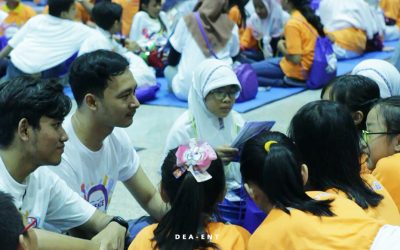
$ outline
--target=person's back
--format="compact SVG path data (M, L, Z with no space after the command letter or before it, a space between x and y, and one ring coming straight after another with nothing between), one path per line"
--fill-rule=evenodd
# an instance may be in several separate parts
M244 229L238 226L228 225L218 222L213 222L213 217L217 203L221 198L224 192L225 186L225 177L221 159L211 147L208 143L199 141L195 139L191 139L187 144L182 144L177 148L170 151L165 159L161 168L161 191L163 199L171 205L171 209L161 220L159 224L152 225L145 228L141 231L129 247L129 250L140 249L240 249L245 249L250 234Z
M324 249L328 250L341 249L370 249L374 239L383 224L366 215L364 211L352 201L342 197L318 191L311 191L306 194L316 200L323 200L332 199L331 210L336 216L329 217L325 216L319 217L304 211L289 208L290 215L281 210L276 208L272 209L263 223L257 229L250 238L248 248L249 250L270 249Z
M78 51L80 46L85 39L91 35L92 29L80 23L72 21L75 10L74 2L70 0L49 0L49 15L39 15L32 18L22 27L9 42L9 46L11 50L10 56L14 69L10 71L10 65L7 74L9 78L17 75L26 74L37 74L56 66L64 62L75 53Z
M310 168L310 177L308 181L309 190L320 190L338 194L353 201L365 210L367 214L376 219L382 220L389 224L396 225L400 225L400 215L391 197L380 183L375 178L368 174L360 175L361 168L360 163L360 138L352 117L350 113L346 107L334 102L328 101L316 101L305 105L299 110L293 118L290 125L289 132L290 136L297 145L303 156L305 162ZM314 154L317 150L318 154Z
M388 234L393 233L393 235L388 237L386 242L377 240L377 235L386 234L383 222L370 217L355 203L351 200L321 191L305 191L308 180L314 174L303 161L302 156L294 143L287 137L279 132L263 132L246 141L241 156L241 171L246 189L250 196L264 212L268 213L267 217L250 238L248 248L252 250L267 249L316 249L325 249L329 250L340 249L376 249L372 246L388 243L394 244L400 232L400 227L390 226Z

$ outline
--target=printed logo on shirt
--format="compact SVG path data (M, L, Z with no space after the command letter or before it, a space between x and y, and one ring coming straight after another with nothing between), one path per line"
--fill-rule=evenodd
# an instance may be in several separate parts
M374 191L378 191L383 189L382 185L381 184L381 183L376 180L372 183L372 187Z
M104 212L106 212L108 206L111 199L111 193L113 189L114 183L113 179L108 178L108 176L105 176L103 180L99 184L93 185L92 184L90 188L87 188L85 184L81 184L81 191L84 199L98 209L99 209Z

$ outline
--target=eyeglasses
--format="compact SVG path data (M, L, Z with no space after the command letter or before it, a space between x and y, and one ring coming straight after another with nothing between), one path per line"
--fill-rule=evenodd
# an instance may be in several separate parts
M221 101L225 99L227 95L230 99L235 99L235 100L239 97L240 93L240 91L238 90L230 90L228 91L224 90L220 90L216 89L218 90L213 90L209 92L214 95L217 100Z
M34 217L28 217L28 223L23 230L21 234L25 234L30 228L38 226L37 225L37 219Z
M365 142L368 143L368 141L369 135L374 135L372 134L381 135L390 135L399 134L400 132L370 132L366 130L362 130L362 137Z

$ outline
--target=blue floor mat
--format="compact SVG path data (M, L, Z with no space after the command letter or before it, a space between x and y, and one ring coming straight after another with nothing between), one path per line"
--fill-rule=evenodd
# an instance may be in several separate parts
M350 73L357 64L364 60L369 59L380 59L385 60L391 58L391 57L394 53L394 51L384 51L382 52L372 52L366 53L359 57L352 59L338 61L337 65L338 69L337 74L338 76L343 75ZM397 46L399 41L392 41L390 42L385 42L385 46L390 47L396 48Z
M234 110L235 110L241 113L247 112L269 103L283 99L301 92L306 89L300 87L294 88L281 88L273 87L268 89L264 88L260 88L256 98L252 100L234 105ZM156 95L156 99L142 103L144 104L160 106L169 106L183 108L187 108L188 106L187 102L178 100L173 94L168 91L165 78L158 78L157 81L162 85ZM342 75L350 73L355 66L360 62L367 59L389 59L393 55L394 51L388 52L373 52L367 53L360 57L352 59L340 61L338 63L338 75ZM385 46L396 48L399 41L393 41L391 42L385 42ZM70 87L66 87L64 91L69 97L73 98Z
M238 103L234 105L234 110L241 113L247 112L261 106L287 97L298 93L305 90L305 88L270 88L268 89L264 88L260 88L256 98L252 100L242 103ZM165 78L158 78L157 81L162 85L156 96L156 99L147 102L143 104L162 106L171 106L183 108L187 108L188 106L187 102L181 101L176 98L173 94L168 91L167 87L167 83Z

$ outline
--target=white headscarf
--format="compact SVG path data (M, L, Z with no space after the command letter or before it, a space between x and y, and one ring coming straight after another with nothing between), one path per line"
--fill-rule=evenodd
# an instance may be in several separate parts
M351 74L354 75L360 75L365 76L375 81L378 85L380 90L380 94L381 98L384 98L397 95L400 95L400 73L393 65L386 61L377 59L369 59L363 61L356 66L353 70Z
M328 32L339 30L352 27L365 31L367 35L368 39L372 39L374 34L378 32L378 28L375 20L372 15L368 4L362 0L322 0L319 6L318 12L320 16L322 23Z
M236 136L235 125L233 118L232 111L224 118L219 118L208 110L205 103L205 99L209 92L215 89L231 85L235 85L241 88L235 73L229 65L220 60L214 59L207 59L202 62L193 73L193 84L189 92L188 103L189 111L193 116L195 123L197 138L201 139L209 143L211 146L216 147L233 142Z

